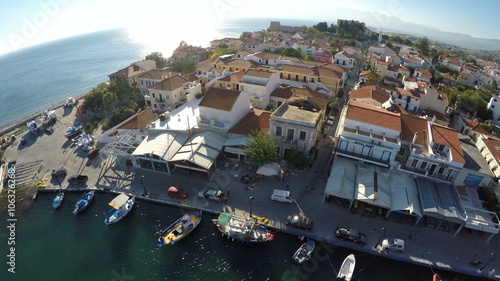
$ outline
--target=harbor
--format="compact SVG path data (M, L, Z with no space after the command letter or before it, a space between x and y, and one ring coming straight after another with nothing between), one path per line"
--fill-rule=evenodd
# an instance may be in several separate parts
M478 277L487 277L499 267L500 261L490 257L491 250L500 248L498 237L490 240L473 231L464 231L457 235L428 228L422 224L414 226L414 220L403 215L396 214L388 219L376 214L369 214L359 211L355 213L337 202L324 202L324 189L332 156L333 138L325 138L319 146L319 153L312 166L308 170L288 174L285 180L281 177L261 177L252 185L242 182L242 176L247 175L252 178L256 178L257 166L239 162L230 162L226 165L220 165L218 170L209 178L193 173L187 174L181 169L176 169L170 174L144 169L134 169L118 158L97 156L93 159L87 159L87 153L63 136L67 128L74 125L76 108L61 107L55 110L58 117L52 134L41 133L37 136L28 131L22 132L5 152L5 160L16 162L16 185L40 180L46 183L36 191L40 192L55 192L59 190L82 193L87 190L95 189L99 193L123 193L136 197L138 201L158 203L182 209L202 210L204 214L219 214L223 212L231 212L239 216L246 217L253 215L269 219L268 227L273 230L294 236L311 239L336 247L341 247L367 254L428 267L434 270L445 270ZM367 235L367 242L363 246L350 242L337 239L333 233L338 226L342 226L355 229ZM51 177L51 171L63 167L68 171L68 176L81 174L89 176L86 185L78 186L69 184L65 179L61 181ZM314 220L314 228L310 231L305 231L285 225L285 219L292 214L302 214ZM386 251L381 253L376 247L382 239L391 237L405 239L405 248L403 252ZM196 196L199 192L208 189L222 190L227 196L227 202L210 201ZM289 190L295 199L293 203L277 202L270 199L274 189ZM168 197L167 191L170 186L180 187L189 193L186 199ZM476 260L481 260L483 264L477 265L470 264ZM23 145L19 143L21 139L27 142ZM267 243L275 243L278 237ZM214 226L212 232L218 235ZM191 238L187 237L183 242Z

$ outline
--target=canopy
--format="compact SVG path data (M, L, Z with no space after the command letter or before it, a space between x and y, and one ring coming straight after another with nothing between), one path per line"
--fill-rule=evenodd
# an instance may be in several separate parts
M352 202L354 195L355 184L356 178L356 162L350 159L346 158L336 157L334 161L332 166L330 175L327 182L324 193L326 195L334 196L351 200Z
M417 184L420 200L422 206L423 214L427 216L442 220L442 219L456 223L463 224L466 220L464 212L457 198L456 192L452 186L446 184L434 182L421 178L417 178Z
M176 193L180 193L181 192L177 187L171 186L168 188L168 192Z
M405 174L397 173L392 173L390 182L392 191L391 196L391 211L399 211L406 212L410 214L414 215L420 218L423 216L419 198L418 197L418 190L415 181L409 176Z
M225 227L229 222L233 214L232 212L224 212L220 214L218 218L218 223L223 227Z
M117 209L124 205L130 197L123 193L121 193L110 202L109 205L115 209Z
M358 164L356 183L357 189L355 193L355 199L369 204L388 209L391 209L390 192L390 188L388 180L390 174L387 169L383 169L377 166L364 164Z
M269 163L261 166L257 169L256 173L259 174L266 176L270 176L279 175L281 172L281 168L278 163L272 162L274 163Z

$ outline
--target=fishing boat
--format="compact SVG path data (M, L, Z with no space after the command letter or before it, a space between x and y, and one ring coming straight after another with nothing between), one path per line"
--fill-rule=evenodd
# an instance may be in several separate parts
M83 131L83 126L81 125L77 125L79 126L70 126L66 132L65 135L66 138L71 139L72 139L80 135Z
M56 120L57 116L54 110L48 111L49 110L45 110L42 115L40 119L43 125L48 125L51 123Z
M353 254L349 254L344 260L338 273L337 278L342 278L347 281L350 281L352 277L354 271L355 265L355 257Z
M115 223L119 221L128 214L133 207L135 203L135 197L130 197L123 193L121 193L108 204L113 208L104 214L106 215L105 222L108 225Z
M304 243L295 253L292 258L293 258L293 260L299 264L301 264L305 261L306 261L310 258L313 251L315 247L315 242L313 241L309 241L305 243Z
M266 227L258 223L256 219L252 218L244 219L245 218L236 217L233 213L229 212L224 212L219 215L218 219L214 219L212 220L216 226L223 236L226 236L234 241L235 240L250 243L260 243L272 240L275 236L269 232Z
M172 245L181 240L191 232L198 226L201 221L202 217L202 212L192 212L187 214L186 214L180 218L171 225L161 232L157 241L157 246Z
M94 191L89 191L85 193L84 193L76 203L73 212L73 214L76 214L84 210L90 203L93 199L94 195Z
M76 103L76 102L75 98L71 97L69 97L64 105L64 107L71 107L75 105Z
M64 193L61 191L59 191L53 201L53 208L57 208L60 207L61 204L64 198Z
M32 121L28 121L26 124L27 127L31 133L36 134L40 131L41 127L39 123L34 120L30 120Z

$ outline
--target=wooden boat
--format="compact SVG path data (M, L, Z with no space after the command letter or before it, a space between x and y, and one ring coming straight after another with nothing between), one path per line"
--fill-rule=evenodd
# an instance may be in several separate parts
M162 231L157 241L157 245L160 246L168 245L172 245L182 239L190 233L198 226L201 221L202 217L202 212L192 212L187 214L186 214L180 218L171 225Z
M310 258L313 251L315 247L315 242L313 241L309 241L305 243L295 252L295 253L292 258L293 258L294 261L300 264L301 264L305 261L306 261Z
M350 281L352 277L354 271L355 265L355 257L353 254L349 254L344 260L338 273L337 278L342 278L347 281Z
M119 221L128 214L133 207L135 203L135 197L130 197L123 193L121 193L108 204L113 208L104 214L106 217L104 222L108 225L115 223Z
M83 131L83 126L81 125L77 126L70 126L66 132L65 135L66 138L71 139L72 139L80 135Z
M76 203L73 212L73 214L76 214L84 210L90 203L93 199L94 195L94 191L90 191L85 193L84 193Z
M60 207L61 204L64 198L64 194L61 190L56 196L53 201L53 208L57 208Z
M225 212L219 215L218 219L214 219L212 220L218 229L221 233L234 241L235 240L250 243L260 243L272 240L275 236L269 232L266 227L258 223L254 218L250 218L246 219L234 216L232 212Z

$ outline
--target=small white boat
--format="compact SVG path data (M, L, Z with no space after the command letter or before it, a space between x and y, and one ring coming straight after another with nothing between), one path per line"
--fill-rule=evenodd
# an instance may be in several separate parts
M43 125L49 125L49 124L57 119L57 116L54 110L48 111L49 110L45 110L42 115L40 119Z
M305 243L304 243L295 253L292 258L293 258L294 261L300 264L301 264L309 259L310 259L311 255L314 250L315 246L315 242L313 241L309 241Z
M337 278L342 278L347 281L350 281L352 277L354 271L355 265L355 257L353 254L349 254L344 260L338 273Z
M121 193L108 204L113 208L105 213L105 223L108 225L115 223L119 221L128 214L133 207L135 203L135 197L130 197L123 193Z
M76 104L76 100L72 97L69 97L64 105L66 107L70 107L75 105Z
M41 127L39 123L34 120L30 120L32 121L28 121L26 124L27 127L31 133L36 134L40 131Z

